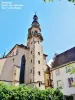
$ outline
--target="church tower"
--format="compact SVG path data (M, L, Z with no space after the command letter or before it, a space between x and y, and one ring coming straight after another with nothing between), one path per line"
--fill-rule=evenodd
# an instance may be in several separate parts
M43 48L41 44L41 43L43 40L43 36L41 35L41 31L40 24L39 24L37 15L35 14L33 17L33 21L30 28L28 30L27 47L28 46L30 50L29 51L29 57L28 72L28 85L40 88L40 89L44 89L45 88L44 81L44 69L46 66L46 60L45 62L46 58L45 60L46 56L45 58L46 55L43 54Z

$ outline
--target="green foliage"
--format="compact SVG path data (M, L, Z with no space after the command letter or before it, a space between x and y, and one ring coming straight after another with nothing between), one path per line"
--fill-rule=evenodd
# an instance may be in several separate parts
M53 0L42 0L46 3L47 1L50 2L55 1ZM67 0L70 2L75 3L75 0ZM59 1L60 1L61 0L59 0Z
M71 74L75 74L75 67L74 65L71 69L70 75Z
M52 89L40 90L36 88L30 88L25 85L15 86L9 86L1 82L0 83L0 100L64 100L64 96L63 95L60 91L59 89Z

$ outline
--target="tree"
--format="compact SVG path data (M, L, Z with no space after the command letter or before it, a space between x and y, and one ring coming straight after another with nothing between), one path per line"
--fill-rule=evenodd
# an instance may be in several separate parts
M42 0L46 3L47 1L50 2L55 1L53 0ZM75 0L67 0L70 2L75 3ZM75 4L74 3L74 5L75 5Z
M25 85L15 86L10 86L5 84L1 82L0 83L0 100L64 100L64 97L62 92L58 89L54 89L52 88L44 90L40 90L36 88L31 88Z

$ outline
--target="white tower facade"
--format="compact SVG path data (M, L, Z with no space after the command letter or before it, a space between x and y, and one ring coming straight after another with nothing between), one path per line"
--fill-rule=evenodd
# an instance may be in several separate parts
M29 53L29 61L30 59L28 68L29 72L29 75L28 73L29 76L28 75L29 78L29 83L28 84L32 86L37 87L41 89L44 89L45 88L44 79L44 70L46 67L46 62L44 58L45 58L43 52L43 48L41 44L42 40L43 42L43 36L42 38L40 24L38 22L38 18L36 14L35 14L33 18L33 22L32 23L31 28L29 28L28 33L28 41L27 46L30 48Z

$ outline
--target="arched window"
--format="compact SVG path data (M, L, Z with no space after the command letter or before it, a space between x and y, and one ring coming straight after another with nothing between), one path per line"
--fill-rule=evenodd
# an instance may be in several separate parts
M35 29L35 33L38 33L37 29L36 31Z
M24 78L25 80L24 76L25 78L25 66L26 60L24 54L21 59L21 63L20 74L19 83L22 84L24 83Z

